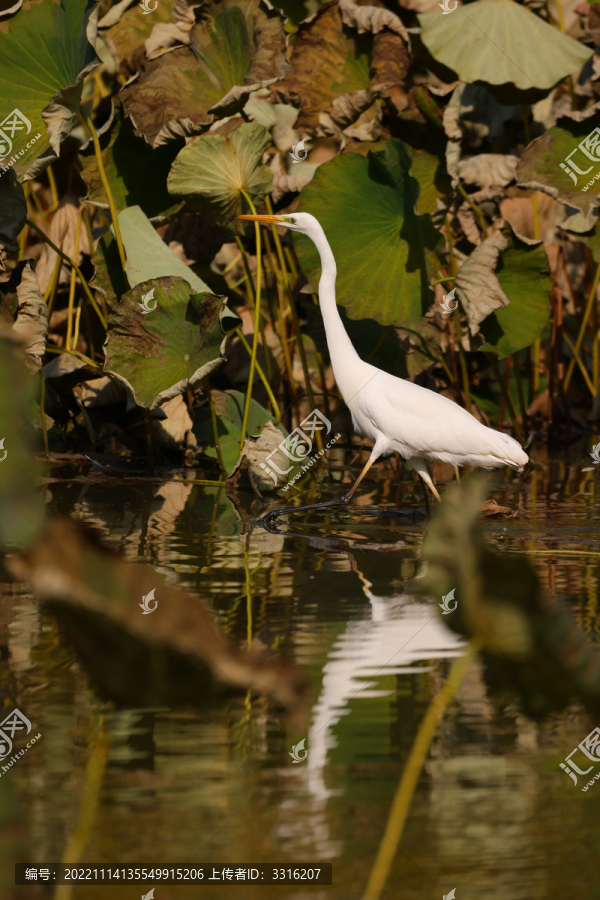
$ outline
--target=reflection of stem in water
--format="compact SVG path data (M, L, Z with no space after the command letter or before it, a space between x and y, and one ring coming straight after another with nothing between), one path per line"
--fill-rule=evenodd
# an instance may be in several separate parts
M148 532L149 520L152 509L152 488L146 492L146 501L143 507L142 518L140 529L139 547L138 554L140 556L146 556L146 541L148 537Z
M241 431L239 451L241 453L244 445L250 409L256 359L258 348L258 339L260 328L260 312L262 277L261 235L259 222L255 222L256 256L256 284L254 292L255 308L253 341L248 380ZM252 214L257 213L247 192L242 191L249 205ZM240 252L244 249L240 241ZM265 341L264 348L266 354L267 350Z
M40 369L40 415L42 428L44 448L47 457L49 454L49 450L46 419L45 412L45 377Z
M150 410L144 408L143 412L145 427L145 431L147 454L148 466L151 474L154 474L154 462L150 414Z
M247 560L247 547L244 545L244 564L246 584L247 616L247 644L249 649L251 647L252 637L252 598L250 580L250 575Z
M110 739L104 728L105 718L103 714L98 723L92 742L92 750L87 764L80 808L76 829L70 839L62 857L62 863L66 865L75 865L80 862L96 823L102 786L109 754L110 744ZM54 900L69 900L72 896L72 885L57 885Z
M397 848L400 842L414 792L432 740L439 723L447 707L453 698L481 646L481 640L476 638L471 640L464 655L453 664L449 677L442 688L432 701L419 728L394 798L382 840L364 895L362 900L378 900L383 890L392 865Z

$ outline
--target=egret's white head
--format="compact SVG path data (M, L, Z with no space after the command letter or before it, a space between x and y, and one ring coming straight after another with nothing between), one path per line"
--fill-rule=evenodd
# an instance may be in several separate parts
M241 215L236 217L239 219L256 221L262 224L269 225L273 224L283 226L311 237L322 232L321 226L315 217L307 213L298 212L290 215Z

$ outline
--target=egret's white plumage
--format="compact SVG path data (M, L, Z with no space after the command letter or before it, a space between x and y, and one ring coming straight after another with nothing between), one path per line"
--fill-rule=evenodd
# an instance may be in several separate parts
M426 460L438 460L456 466L468 465L488 469L506 466L522 469L528 461L528 456L516 440L482 424L472 415L450 400L430 390L385 372L360 359L342 323L335 297L336 262L321 225L311 214L296 213L289 216L242 216L248 219L282 225L304 234L312 240L319 252L322 270L319 286L319 299L334 376L343 398L350 411L356 431L374 443L370 459L350 493L344 499L349 499L357 485L378 457L397 451L431 488L435 495L440 499L427 470Z

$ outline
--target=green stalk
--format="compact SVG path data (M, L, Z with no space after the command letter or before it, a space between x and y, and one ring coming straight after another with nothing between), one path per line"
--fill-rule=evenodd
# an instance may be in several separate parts
M595 392L598 390L599 374L599 343L598 332L599 328L598 315L598 305L594 303L593 310L593 331L592 356L592 380Z
M458 348L466 410L471 414L471 398L468 377L468 371L465 352L462 342L462 328L461 328L459 307L457 306L454 312L454 323ZM446 214L445 222L446 230L446 238L448 243L451 271L455 280L458 269L453 246L449 218Z
M277 290L277 297L276 310L277 324L284 357L285 366L288 379L288 386L292 403L297 403L297 392L293 377L293 371L289 345L287 337L285 323L282 312L283 300L283 296L281 292L281 287L277 279L276 267L271 248L268 231L265 234L265 245L267 252L267 256L271 269L274 274Z
M241 240L236 234L236 242L240 250L240 254L242 259L245 272L245 277L231 287L236 288L242 281L246 281L249 286L249 297L251 297L254 304L256 304L256 290L251 275L247 256ZM267 374L269 379L271 378L270 363L264 326L262 321L262 317L259 317L260 333L265 354L265 359L267 367Z
M46 456L49 456L49 449L47 433L47 428L45 412L45 379L40 369L40 413L44 445Z
M78 276L87 295L105 330L107 329L107 322L96 303L88 284L81 272L75 261L65 254L60 248L55 245L41 229L30 220L28 218L26 221L30 228L34 229L40 236L58 255L72 266Z
M257 251L255 301L255 311L253 340L248 383L242 425L239 451L241 453L245 441L250 408L252 389L258 344L258 340L260 325L260 312L262 269L262 260L260 226L258 222L255 222L256 249ZM253 214L256 214L255 208L248 194L243 190L242 192L246 199Z
M298 318L296 307L292 293L284 258L283 249L274 223L271 227L282 275L285 290L287 294L296 336L298 349L301 361L305 382L307 396L312 409L316 409L316 406L309 375L307 360ZM273 211L269 196L265 197L265 204L269 214L273 216ZM316 431L316 436L318 448L322 449L322 440L320 432Z
M274 416L276 420L274 424L278 424L281 420L281 413L269 383L257 359L255 362L256 370L268 395L269 400L272 406ZM252 350L245 338L240 328L236 328L235 333L239 338L244 347L250 356L252 355Z
M596 295L599 279L600 281L600 262L597 267L594 279L587 304L574 350L574 354L579 352L585 333ZM571 378L576 362L575 354L569 364L563 387L565 394L568 390Z
M90 117L82 108L80 114L82 120L89 130L93 142L96 160L98 167L99 173L109 206L111 214L114 230L124 275L126 277L125 271L126 257L121 235L116 208L102 159L100 145L97 133Z
M586 368L571 340L566 331L563 331L563 337L571 350L573 354L573 358L577 363L580 369L592 396L595 397L597 388L592 381Z
M517 416L513 401L507 386L504 382L496 357L491 352L486 352L486 356L494 371L495 376L501 389L513 426L515 432L515 436L519 443L523 444L523 439L520 425Z
M86 363L89 366L96 369L101 370L102 367L88 357L78 351L72 350L71 349L54 347L46 346L45 351L46 353L67 354L75 357Z
M416 786L428 753L432 739L446 709L453 698L481 646L481 640L476 638L471 640L467 647L466 654L455 661L448 678L442 688L432 701L419 728L392 804L385 830L379 850L362 900L379 900L389 874L404 828Z
M51 212L58 208L60 204L60 200L58 194L56 183L53 171L52 165L51 164L47 166L46 171L47 172L50 189L52 200L52 208L47 212Z
M471 401L466 355L462 343L462 333L459 310L458 306L454 311L454 324L456 332L463 385L465 401L465 409L471 414Z
M523 427L526 431L528 428L525 401L520 369L519 359L513 355L513 364L517 386L518 395L523 425Z
M482 213L478 206L475 204L466 191L462 184L459 183L457 188L474 213L479 223L485 239L488 237L488 233L484 218Z
M450 384L455 384L454 378L442 354L441 351L438 355L438 359L448 379Z
M154 462L152 438L150 410L146 408L142 408L145 426L145 432L148 464L151 474L154 474Z
M367 358L366 362L369 363L372 361L392 330L393 326L389 325L384 331L376 345Z

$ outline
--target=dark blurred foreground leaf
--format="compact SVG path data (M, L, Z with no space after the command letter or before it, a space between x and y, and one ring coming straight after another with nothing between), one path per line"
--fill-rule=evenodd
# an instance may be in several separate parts
M486 493L484 480L473 479L447 492L433 519L423 547L423 558L428 564L427 592L440 597L455 589L456 610L444 617L447 624L461 635L483 638L487 681L494 692L518 694L526 712L536 718L561 710L574 698L579 699L590 713L600 714L600 657L578 628L575 621L562 606L547 595L530 563L524 558L494 553L487 547L478 524L481 506Z
M16 578L31 583L37 596L54 610L62 626L103 695L118 702L135 706L185 704L200 705L233 693L248 690L264 695L294 716L299 716L304 710L305 688L300 674L288 662L233 647L215 624L212 615L199 598L177 587L165 584L149 567L130 564L102 546L87 529L67 519L55 519L48 524L40 540L24 554L6 561ZM140 607L145 596L152 592L156 607L152 614L144 614Z

